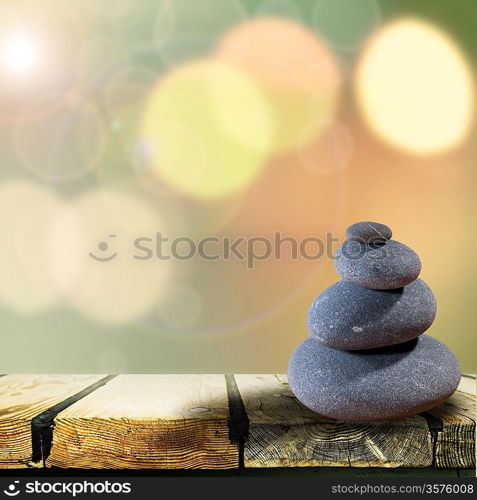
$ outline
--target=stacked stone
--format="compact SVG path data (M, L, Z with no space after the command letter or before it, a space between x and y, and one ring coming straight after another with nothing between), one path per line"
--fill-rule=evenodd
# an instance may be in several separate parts
M390 419L415 414L429 409L445 401L456 389L460 379L460 367L455 357L445 345L424 333L433 323L436 312L436 303L432 291L418 276L421 270L421 263L417 254L409 247L392 239L391 228L375 222L359 222L346 229L347 240L339 247L335 256L335 268L343 279L328 288L315 299L308 313L308 326L311 336L298 346L290 360L288 374L290 386L297 398L306 406L324 416L349 421Z

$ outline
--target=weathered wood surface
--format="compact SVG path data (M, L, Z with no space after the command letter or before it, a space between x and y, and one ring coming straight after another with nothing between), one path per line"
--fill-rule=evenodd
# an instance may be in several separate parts
M384 422L345 423L321 417L302 406L291 393L285 375L121 375L117 376L91 375L7 375L0 378L0 468L43 467L82 468L163 469L184 468L224 469L242 466L251 468L290 467L325 467L445 468L450 469L475 467L475 378L464 376L458 391L445 403L425 414Z
M0 468L24 468L31 465L32 449L31 420L39 414L101 379L103 375L7 375L0 377Z
M475 468L476 464L475 436L476 432L476 378L471 376L463 376L457 392L449 400L438 407L427 412L441 420L441 429L436 433L435 466L442 468Z
M288 385L286 377L281 375L236 375L236 380L250 420L249 437L245 444L244 457L245 467L300 467L304 466L357 467L423 467L430 466L432 462L432 443L426 420L420 416L409 417L393 421L379 422L347 423L321 417L304 407L293 395Z
M228 424L228 399L224 375L121 375L56 416L52 450L46 461L46 466L88 468L159 468L163 469L186 468L225 469L238 467L238 445L230 442Z

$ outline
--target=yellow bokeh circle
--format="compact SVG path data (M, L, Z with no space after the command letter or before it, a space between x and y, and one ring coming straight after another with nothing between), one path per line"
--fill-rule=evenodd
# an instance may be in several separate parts
M437 28L420 20L408 18L395 21L387 25L371 38L358 64L354 84L358 103L366 123L377 136L394 147L415 154L432 154L446 151L460 144L465 138L474 117L475 99L473 76L470 68L459 48L451 38Z
M270 149L273 136L273 122L267 100L251 78L244 72L230 64L212 59L194 62L173 71L161 81L152 93L147 103L143 121L142 141L148 160L162 180L183 193L201 198L211 198L225 195L246 187L259 172Z

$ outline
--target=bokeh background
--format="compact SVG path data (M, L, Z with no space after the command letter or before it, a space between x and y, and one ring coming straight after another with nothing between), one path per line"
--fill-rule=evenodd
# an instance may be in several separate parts
M239 260L133 260L131 240L161 232L169 237L271 237L277 232L300 241L311 236L325 239L328 232L341 239L346 226L361 219L388 223L397 239L417 250L423 263L422 277L433 288L438 302L438 317L429 332L455 351L465 372L475 372L476 197L477 193L475 104L477 37L474 32L477 3L473 0L200 0L0 0L0 323L1 329L0 370L8 372L285 372L290 352L306 337L305 314L315 296L338 279L330 258L294 260L285 250L280 258L257 262L253 270ZM88 252L103 256L118 254L110 263L96 262Z

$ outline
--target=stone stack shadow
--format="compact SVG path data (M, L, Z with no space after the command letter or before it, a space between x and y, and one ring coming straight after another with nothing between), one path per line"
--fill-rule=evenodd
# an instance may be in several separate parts
M425 411L441 403L453 394L460 380L460 367L455 357L445 345L424 333L433 323L436 313L436 302L431 289L419 278L421 263L417 254L409 247L392 239L391 228L375 222L359 222L346 229L347 240L337 249L334 264L342 279L325 290L315 299L309 311L307 321L311 336L298 346L291 358L288 371L290 387L298 399L306 406L324 416L347 421L382 420L401 417Z

